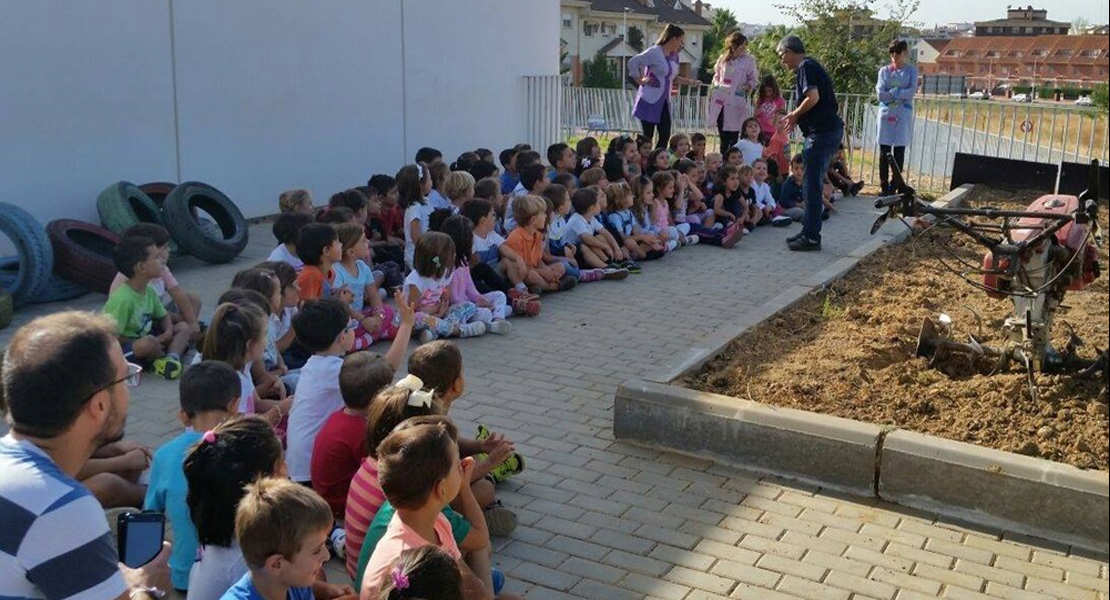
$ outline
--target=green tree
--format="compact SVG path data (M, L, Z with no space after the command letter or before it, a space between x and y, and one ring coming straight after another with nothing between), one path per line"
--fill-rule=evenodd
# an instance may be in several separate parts
M642 52L644 48L644 35L642 30L635 26L630 26L628 29L628 33L627 42L629 46L638 52Z
M582 83L583 87L600 88L621 88L620 73L620 68L612 63L603 53L599 52L594 58L583 62L583 76Z
M1100 83L1095 85L1091 96L1093 104L1101 110L1101 114L1105 114L1105 112L1108 108L1108 103L1110 103L1110 99L1108 99L1108 83Z
M803 40L808 55L818 60L828 71L838 93L869 94L873 91L878 68L889 61L888 46L891 40L899 37L908 19L917 10L918 0L889 5L887 15L872 19L874 0L801 0L793 4L777 6L800 25L791 31ZM777 42L789 32L783 27L774 27L749 45L749 50L755 56L761 72L775 74L781 88L793 85L794 77L782 68L776 50Z

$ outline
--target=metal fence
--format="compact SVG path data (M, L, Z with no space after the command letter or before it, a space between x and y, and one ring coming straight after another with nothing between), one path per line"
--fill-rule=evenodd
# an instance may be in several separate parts
M1086 162L1094 158L1107 162L1110 130L1106 113L1095 109L1056 104L1014 102L1008 99L994 100L959 99L942 96L919 96L915 101L915 118L912 142L907 151L905 170L911 184L924 190L940 191L948 189L955 153L965 153L1056 164L1063 161ZM563 87L561 119L563 137L614 132L638 132L641 124L630 115L635 91L627 90ZM878 182L878 105L875 96L838 94L841 116L845 119L849 166L854 175L870 182ZM709 97L697 94L696 88L682 88L682 92L671 97L673 132L700 132L716 137L716 128L706 123ZM799 150L801 140L796 131L793 140Z
M523 76L523 88L526 105L526 128L527 140L537 148L545 148L560 139L561 114L560 110L562 102L563 90L567 89L558 75Z

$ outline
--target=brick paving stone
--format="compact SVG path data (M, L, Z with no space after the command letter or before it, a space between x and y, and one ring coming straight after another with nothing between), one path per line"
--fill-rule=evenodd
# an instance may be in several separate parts
M827 225L823 252L800 256L786 251L772 230L756 232L737 252L693 247L646 267L647 274L620 282L586 286L572 294L544 297L544 314L534 319L515 319L512 335L459 340L467 370L469 392L453 406L452 416L466 433L479 421L515 440L527 462L527 470L499 488L500 500L518 513L520 525L510 538L494 538L495 562L510 573L509 589L533 600L682 600L836 598L855 593L853 599L903 597L909 599L942 591L949 598L1085 598L1110 595L1105 556L1070 556L1066 547L1001 531L938 520L936 515L851 496L772 476L752 474L728 464L613 440L614 389L626 378L649 376L724 325L731 315L753 311L797 280L808 277L857 247L874 214L867 201L848 200ZM132 396L128 432L138 442L158 446L178 433L176 383L148 377ZM175 274L186 288L201 293L207 320L235 271L264 259L273 245L267 223L252 226L251 242L242 257L226 265L202 266L191 259L174 262ZM58 308L36 305L19 310L14 325L0 332L1 346L22 323ZM79 309L97 310L105 297L93 293L68 304ZM669 291L687 286L690 271L698 270L701 284L680 300ZM666 324L681 301L689 322L680 332ZM981 592L957 586L982 582ZM727 580L735 589L722 591Z

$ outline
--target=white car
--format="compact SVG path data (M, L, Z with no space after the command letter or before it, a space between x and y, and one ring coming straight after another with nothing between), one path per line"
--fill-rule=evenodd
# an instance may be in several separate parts
M1077 106L1083 106L1085 107L1092 106L1093 102L1090 96L1081 96L1075 100L1074 104Z
M989 94L982 91L976 91L969 94L968 98L975 100L986 100L990 98Z
M1032 99L1028 94L1020 93L1021 94L1016 94L1012 97L1012 101L1016 102L1027 103L1032 102Z

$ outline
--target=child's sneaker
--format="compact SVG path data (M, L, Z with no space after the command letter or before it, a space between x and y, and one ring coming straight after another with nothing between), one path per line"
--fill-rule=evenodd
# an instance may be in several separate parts
M431 328L425 328L419 333L418 338L422 344L426 344L436 340L438 336Z
M520 473L525 469L524 460L520 454L514 452L504 461L492 469L489 474L495 483L500 483L506 480L511 476Z
M626 269L629 273L634 274L638 274L642 273L642 267L637 263L628 260L622 268Z
M483 510L489 534L493 536L505 537L511 534L517 526L518 522L517 516L514 512L497 502Z
M341 527L337 527L328 535L327 544L332 554L340 560L344 560L346 556L346 551L345 544L346 538L345 529Z
M502 571L496 567L491 567L491 578L493 586L493 592L494 596L497 596L503 588L505 583L505 577Z
M700 241L700 237L695 234L693 235L689 235L685 237L685 245L697 245Z
M721 243L722 247L726 249L731 249L743 236L744 232L743 228L736 226L730 226L726 231Z
M632 270L623 268L621 269L606 269L604 272L604 280L622 280L626 278Z
M179 359L170 356L166 356L153 361L153 366L155 373L168 380L176 380L181 374L183 368Z
M587 283L599 281L604 277L604 269L585 269L580 271L578 279L579 283Z
M513 314L520 316L537 316L541 310L541 305L539 299L530 299L518 298L512 300Z
M513 287L506 294L510 300L538 300L541 296L532 293L527 289L522 289Z
M567 291L573 289L577 284L577 279L569 275L565 275L559 280L559 284L558 291Z
M509 333L513 326L506 320L502 319L491 322L486 328L489 332L500 335Z
M492 434L488 427L483 424L479 424L477 427L475 437L474 439L477 441L482 441L489 438Z
M481 322L475 322L462 325L459 328L459 337L465 338L470 337L477 337L486 333L487 329L486 324Z

